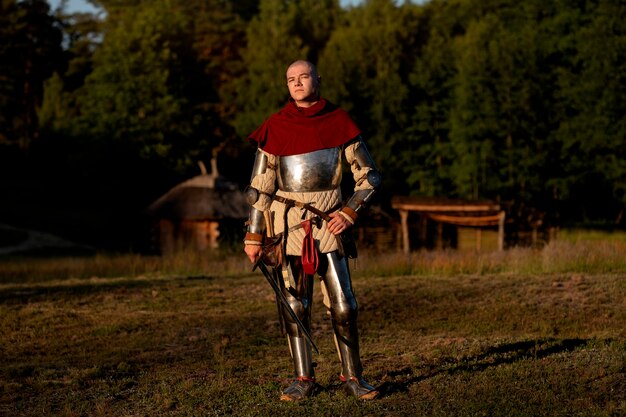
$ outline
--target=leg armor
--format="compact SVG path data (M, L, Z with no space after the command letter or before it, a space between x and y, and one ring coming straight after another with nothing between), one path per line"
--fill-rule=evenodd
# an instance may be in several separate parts
M362 369L360 360L357 324L358 306L352 290L351 279L346 259L342 257L335 251L327 254L321 263L319 270L326 289L330 305L329 309L337 343L338 350L342 364L342 374L346 377L361 377Z
M323 283L327 293L338 352L341 360L342 368L341 379L344 383L344 389L348 394L363 400L370 400L379 397L379 391L365 381L362 377L362 365L360 360L358 332L357 326L358 306L352 290L351 279L346 258L341 256L336 251L326 254L324 265L320 267Z
M298 401L316 394L317 388L315 381L311 346L307 339L301 335L298 328L289 315L283 313L283 318L288 336L289 346L294 365L295 380L284 390L280 398L283 401ZM296 283L295 288L288 289L282 289L291 307L306 328L310 330L311 307L313 283L313 276L304 274L298 257L289 257L289 266L292 268Z
M313 289L313 276L304 274L298 257L289 257L289 264L292 269L295 278L296 284L295 288L288 290L283 287L283 291L291 307L308 331L310 329L311 315L311 305ZM314 372L312 362L312 349L306 338L301 334L297 326L288 314L283 313L283 318L288 336L290 350L294 362L295 378L304 377L314 377Z

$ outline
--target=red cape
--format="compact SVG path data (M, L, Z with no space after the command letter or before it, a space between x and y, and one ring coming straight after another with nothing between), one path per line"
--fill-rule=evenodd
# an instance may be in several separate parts
M335 105L321 98L316 104L308 108L298 108L293 99L280 111L272 115L257 129L248 137L249 141L256 144L266 152L279 156L285 156L306 153L318 150L336 147L343 145L360 134L360 130L346 112Z

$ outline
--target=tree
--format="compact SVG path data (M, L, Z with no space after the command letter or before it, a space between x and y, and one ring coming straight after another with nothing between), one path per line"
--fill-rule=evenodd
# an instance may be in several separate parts
M116 21L109 21L103 42L94 55L94 70L87 78L79 93L78 102L80 114L79 121L81 130L94 138L121 143L143 158L160 160L178 169L191 164L190 156L183 145L193 133L193 118L187 114L194 114L184 93L191 89L186 71L192 64L189 52L190 41L184 30L187 23L186 17L166 0L139 6L130 13L121 13Z
M401 131L407 120L406 103L408 98L407 77L414 58L412 54L414 32L416 23L415 15L417 8L409 4L397 8L392 0L370 0L361 6L350 9L343 24L335 30L320 58L319 68L324 76L323 89L325 95L345 108L354 118L363 131L368 143L377 150L373 153L385 173L387 187L393 188L398 168L397 157L403 149Z
M312 0L289 1L283 0L261 0L259 13L249 24L247 34L248 44L243 56L246 73L237 85L239 113L235 120L237 132L244 137L253 131L271 113L276 111L286 103L288 96L285 78L286 66L298 59L307 59L317 64L317 57L329 38L340 9L337 0L316 1Z
M456 157L452 167L456 187L460 195L473 198L486 197L528 202L532 194L542 192L540 180L545 154L539 151L546 137L542 95L549 85L544 77L546 68L541 66L540 54L537 48L540 42L537 20L530 3L523 7L497 2L497 7L478 19L472 21L463 37L458 39L456 44L457 66L455 93L455 105L452 110L450 137L455 148Z
M13 0L3 0L0 4L0 143L16 146L26 151L38 134L36 110L41 101L44 80L60 67L62 55L61 45L62 33L57 21L51 16L48 4L42 0L32 0L17 2Z
M60 8L56 10L56 17L64 33L64 41L63 62L54 74L44 82L42 102L37 111L41 136L43 141L49 140L55 142L69 136L79 136L76 120L78 116L77 96L76 92L84 85L85 79L93 70L93 54L100 44L103 23L98 17L88 13L81 13L67 14L62 2Z
M242 2L196 0L181 3L185 14L190 17L191 23L190 31L193 39L193 48L199 71L194 76L192 90L186 93L196 108L202 109L204 114L204 122L196 128L198 140L203 146L198 147L203 150L210 149L221 150L222 159L227 152L233 160L239 157L240 149L236 146L224 146L227 142L231 145L237 136L232 123L237 115L236 96L236 81L246 73L242 61L242 52L245 48L246 38L246 27L255 5ZM231 169L230 175L238 174Z
M547 193L546 177L552 168L548 163L552 151L548 139L555 121L548 109L554 106L556 93L555 71L552 67L554 37L549 23L558 13L555 7L532 1L520 5L505 1L460 2L434 3L425 7L429 17L426 22L431 28L411 78L412 96L415 101L415 111L407 135L414 151L407 155L408 181L418 193L430 195L444 194L469 198L495 198L514 204L538 204Z
M571 45L569 65L561 68L559 78L565 116L555 135L563 145L562 162L568 174L561 183L562 197L575 199L585 211L584 216L605 218L614 214L621 209L611 202L611 198L626 205L626 118L624 114L626 91L626 6L619 1L601 0L597 2L588 2L586 10L577 15L570 12L577 20L570 37ZM597 191L605 187L611 189L613 195L598 195ZM594 195L593 201L581 196Z
M409 121L403 131L403 139L404 149L401 153L401 165L409 194L433 196L448 195L454 190L450 169L453 159L453 150L449 139L450 117L454 96L454 82L457 71L453 47L454 37L462 36L463 32L458 29L464 22L464 10L455 2L430 2L423 8L418 27L420 35L417 39L415 51L416 59L409 75Z

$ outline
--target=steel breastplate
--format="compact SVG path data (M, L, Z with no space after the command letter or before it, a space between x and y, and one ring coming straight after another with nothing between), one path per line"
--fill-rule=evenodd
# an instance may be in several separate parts
M323 191L335 189L340 185L342 172L341 167L341 155L340 148L329 148L298 155L282 156L278 157L277 182L280 190L290 192L304 192Z

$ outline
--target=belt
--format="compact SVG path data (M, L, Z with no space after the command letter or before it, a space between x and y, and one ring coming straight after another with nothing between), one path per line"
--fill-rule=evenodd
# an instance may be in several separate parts
M276 195L272 196L273 199L282 203L289 207L289 206L293 206L305 209L315 214L324 220L329 221L331 220L331 217L326 213L314 207L309 203L303 203L296 200L291 199ZM330 211L334 211L337 207L333 207Z

